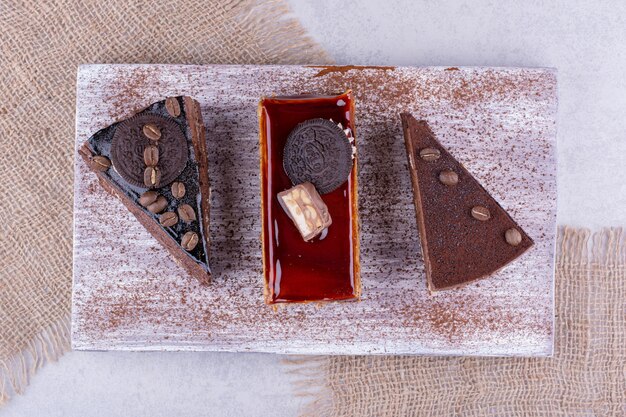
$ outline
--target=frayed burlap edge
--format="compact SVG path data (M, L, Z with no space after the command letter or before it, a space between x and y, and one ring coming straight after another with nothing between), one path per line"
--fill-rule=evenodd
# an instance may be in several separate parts
M308 36L306 31L297 19L288 17L291 12L290 8L283 0L271 1L254 0L248 2L249 4L243 7L239 28L252 34L259 49L264 56L262 64L301 64L330 63L334 62L322 48Z
M12 214L0 232L0 252L8 268L0 268L0 286L6 288L0 295L0 312L3 316L0 338L0 406L17 393L22 393L37 370L70 349L71 247L72 168L74 141L75 74L77 66L84 63L124 63L143 62L197 64L329 64L333 61L306 33L297 20L290 15L290 10L285 0L239 0L207 2L185 2L181 0L161 3L140 0L131 4L117 0L106 2L39 1L9 0L0 19L0 96L7 99L0 104L0 142L6 151L0 158L0 182L24 191L17 197L5 188L0 188L0 210ZM31 156L44 142L47 150L36 159ZM24 240L25 235L37 236L36 241Z
M285 361L292 374L296 375L296 388L298 395L311 398L299 414L303 417L416 415L423 416L448 415L477 416L528 416L621 415L626 409L626 355L623 347L626 340L626 244L622 228L608 228L592 234L588 229L561 227L558 232L556 268L556 305L555 354L553 358L453 358L323 356L290 358Z
M29 383L31 378L42 366L51 361L55 361L66 352L70 350L70 321L68 317L48 326L27 343L26 347L5 359L0 359L0 406L9 400L11 394L22 394Z

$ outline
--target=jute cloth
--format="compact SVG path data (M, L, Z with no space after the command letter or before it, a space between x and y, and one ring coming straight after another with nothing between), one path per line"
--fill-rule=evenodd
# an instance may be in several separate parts
M72 222L75 90L77 66L82 63L178 63L197 64L220 63L277 63L292 64L327 63L330 59L306 37L300 25L287 15L286 2L251 0L216 1L40 0L24 1L0 0L0 212L2 216L0 223L0 405L13 393L22 391L35 370L48 360L56 358L69 348L69 322L72 266Z
M416 416L626 416L626 243L622 229L605 230L592 235L588 230L560 229L557 248L556 277L556 320L555 353L553 358L439 358L417 357L323 357L296 361L294 371L307 376L301 380L304 395L313 391L314 399L303 414L308 417L347 416L353 417Z
M286 18L284 1L243 0L226 2L140 1L0 1L0 210L3 214L0 224L0 404L12 393L22 391L37 368L69 349L69 306L71 285L72 177L75 74L79 63L157 62L162 63L328 63L328 57L305 37L300 25ZM569 416L626 415L625 305L626 295L626 257L621 230L604 231L591 237L593 250L587 248L590 232L570 229L561 232L557 268L557 326L555 358L549 359L491 359L391 357L333 357L308 360L298 368L309 375L304 384L320 390L306 414L314 416L419 416L423 415L500 416L564 415Z

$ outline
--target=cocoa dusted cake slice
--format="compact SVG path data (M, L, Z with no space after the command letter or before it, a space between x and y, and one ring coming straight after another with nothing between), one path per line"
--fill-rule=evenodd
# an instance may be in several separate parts
M494 273L524 253L533 245L533 241L511 217L489 194L482 186L435 138L426 121L419 120L404 112L401 116L412 184L418 225L429 290L435 291L459 287Z
M84 143L79 152L86 163L97 176L102 187L113 196L117 197L147 230L166 248L179 264L202 283L210 282L209 251L209 229L210 191L205 134L199 104L190 97L179 96L155 103L131 117L116 123L97 132Z

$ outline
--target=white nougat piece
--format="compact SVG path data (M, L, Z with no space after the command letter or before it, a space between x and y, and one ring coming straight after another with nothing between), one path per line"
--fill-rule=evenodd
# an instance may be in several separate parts
M278 194L278 199L281 206L285 211L299 231L305 241L309 241L321 233L323 230L331 225L332 221L326 205L312 183L307 182L295 186Z

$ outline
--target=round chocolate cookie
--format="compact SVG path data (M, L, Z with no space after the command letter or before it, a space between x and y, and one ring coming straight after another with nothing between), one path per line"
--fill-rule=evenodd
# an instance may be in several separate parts
M111 146L111 160L116 171L130 184L142 188L146 188L144 181L144 172L146 168L144 157L144 151L149 146L158 147L159 158L157 166L160 176L157 187L162 187L174 181L182 172L186 166L189 155L187 141L183 132L178 124L169 118L153 114L139 114L119 123L114 133ZM144 130L145 125L158 129L160 136L158 140L151 139L145 135Z
M294 185L300 184L308 181L312 183L320 194L326 194L332 192L348 180L353 165L352 156L352 147L344 131L335 123L329 120L319 118L304 121L295 127L288 136L284 150L283 166L288 176Z

